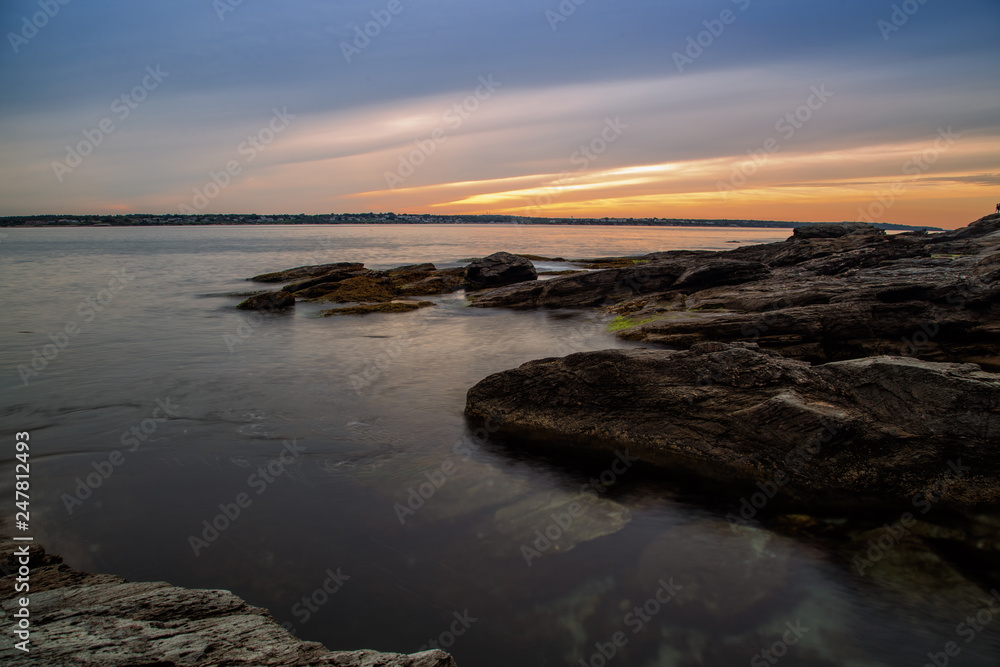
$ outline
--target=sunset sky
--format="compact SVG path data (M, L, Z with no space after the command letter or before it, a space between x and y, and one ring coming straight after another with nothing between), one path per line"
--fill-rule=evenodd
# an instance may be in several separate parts
M0 11L4 36L0 66L4 94L0 101L0 214L169 213L322 213L339 212L484 213L544 216L725 218L815 221L868 220L955 228L993 211L1000 198L1000 6L996 0L710 0L344 0L333 2L314 0L5 0Z

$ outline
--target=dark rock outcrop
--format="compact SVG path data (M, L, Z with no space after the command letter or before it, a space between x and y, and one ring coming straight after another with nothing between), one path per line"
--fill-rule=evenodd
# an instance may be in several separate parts
M524 257L505 252L497 252L486 257L475 260L465 268L465 279L468 287L476 290L510 285L527 281L537 281L537 273L531 261Z
M525 283L487 290L470 295L471 305L477 307L534 308L587 307L608 305L636 295L662 292L673 289L691 291L719 285L736 284L765 277L770 272L762 263L714 257L703 259L679 259L652 261L644 264L572 275L534 283Z
M468 391L466 414L501 421L508 429L603 447L627 446L634 455L653 463L686 465L724 477L776 482L790 492L804 494L851 494L906 499L926 488L957 504L1000 501L1000 461L994 452L1000 441L1000 377L970 364L939 364L898 357L876 357L815 366L763 351L752 344L702 343L686 351L631 349L574 354L561 359L542 359L486 378Z
M0 662L9 667L44 665L48 667L134 667L140 665L182 667L208 665L260 667L456 667L454 660L439 649L411 655L378 653L374 651L331 652L321 644L299 640L278 625L266 610L251 605L226 590L190 590L163 583L131 583L114 576L82 573L64 565L60 559L33 545L30 549L31 653L26 653L12 647L0 649ZM3 635L12 639L16 597L14 593L15 573L0 579ZM15 545L8 537L0 538L0 563L4 573L16 571Z
M934 235L923 232L891 235L863 222L799 227L788 240L722 252L673 251L636 257L585 261L610 268L538 282L484 290L468 295L473 306L519 308L600 307L622 316L612 327L620 337L683 349L705 341L752 342L791 357L818 363L883 354L900 354L932 361L977 363L1000 371L1000 216L988 216L962 229Z
M258 275L248 279L256 282L277 283L306 279L344 271L355 271L364 270L363 264L342 262L329 264L303 266L282 271Z
M246 310L271 311L279 311L294 307L295 303L295 298L288 292L279 289L279 291L266 293L252 296L237 305L237 309Z
M237 308L255 310L278 310L294 306L296 299L341 303L357 303L363 305L334 313L341 315L374 312L406 312L424 306L427 302L395 302L401 298L453 293L465 287L465 268L438 269L431 263L403 266L383 271L370 270L357 263L339 263L324 265L306 266L254 277L250 279L262 282L277 282L292 279L297 281L286 285L278 292L255 295L240 304Z

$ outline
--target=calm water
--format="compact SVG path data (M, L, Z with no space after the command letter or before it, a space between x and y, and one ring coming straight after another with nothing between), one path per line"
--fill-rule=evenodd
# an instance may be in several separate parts
M293 314L254 319L233 309L249 275L306 264L360 260L375 269L428 260L444 267L498 250L567 257L631 254L681 248L722 249L787 238L789 230L407 226L278 227L5 230L0 249L4 287L2 324L2 433L32 433L32 534L77 568L186 586L230 589L288 624L299 635L336 649L377 648L411 653L433 640L447 646L463 667L603 665L608 664L662 666L769 664L758 652L772 646L784 665L840 666L921 665L949 641L960 642L962 665L993 665L1000 650L997 627L986 628L968 643L955 632L964 610L950 590L920 577L880 583L857 575L838 546L812 538L780 535L762 527L731 529L723 517L738 501L712 496L634 465L626 470L609 455L561 458L526 454L494 435L475 442L462 414L467 389L486 375L540 357L621 346L594 313L507 312L466 309L461 294L436 297L437 307L407 314L323 319L315 306L300 304ZM25 383L17 367L31 368L33 351L53 357ZM12 497L10 456L1 465L0 497ZM603 475L608 486L585 494L580 487ZM794 645L780 644L789 624L800 629ZM682 586L670 602L666 598L662 582Z

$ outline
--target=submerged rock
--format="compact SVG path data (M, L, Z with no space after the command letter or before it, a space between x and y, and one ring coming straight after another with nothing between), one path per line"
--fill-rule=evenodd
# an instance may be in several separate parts
M495 513L497 530L521 545L521 554L529 564L535 558L569 551L579 544L618 532L626 526L631 518L629 510L619 503L590 494L575 494L551 491L531 494L514 503L504 506Z
M1000 461L995 452L1000 436L1000 377L970 364L942 364L897 357L879 357L814 366L763 351L753 344L702 343L687 351L635 349L577 353L561 359L542 359L487 377L468 391L466 415L501 420L508 430L554 436L553 440L610 448L626 445L634 455L654 463L688 466L712 476L758 480L800 495L865 494L873 497L908 498L926 488L957 504L1000 501Z
M87 574L72 569L37 546L31 546L31 654L12 648L0 649L0 659L9 667L39 665L39 656L47 667L132 667L138 665L188 666L221 665L256 667L456 667L455 661L440 649L406 656L372 651L332 652L319 643L300 641L277 624L266 610L252 606L228 591L184 589L164 583L132 583L115 576ZM4 636L13 638L13 615L17 604L13 592L15 574L1 578ZM5 572L16 571L15 544L6 536L0 542L0 564Z
M482 289L509 285L537 279L537 274L534 266L531 261L524 257L505 252L498 252L484 258L475 260L466 268L465 277L468 286L472 289Z

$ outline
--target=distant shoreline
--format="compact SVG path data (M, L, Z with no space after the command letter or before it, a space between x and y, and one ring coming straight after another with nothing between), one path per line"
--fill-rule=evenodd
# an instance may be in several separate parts
M485 224L539 226L636 226L746 228L791 228L830 223L757 220L640 218L559 218L488 215L448 216L423 214L362 213L358 214L288 215L227 214L213 215L159 215L141 214L119 215L86 215L82 216L62 215L0 216L0 228L86 227L212 226L265 225L394 225L420 224L481 225ZM946 231L938 227L905 225L890 223L873 223L877 228L892 231Z

